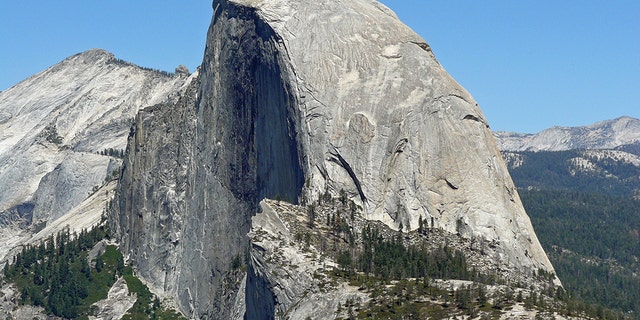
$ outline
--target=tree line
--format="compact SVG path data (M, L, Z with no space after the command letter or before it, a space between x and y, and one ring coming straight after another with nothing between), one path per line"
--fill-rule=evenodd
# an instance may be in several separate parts
M97 154L114 157L122 159L125 157L125 151L124 149L104 148L106 149L97 152Z

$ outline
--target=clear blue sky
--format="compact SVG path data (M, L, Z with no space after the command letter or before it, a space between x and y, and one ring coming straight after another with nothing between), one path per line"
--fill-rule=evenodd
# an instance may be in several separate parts
M640 118L640 0L561 0L538 0L534 1L492 0L382 0L431 45L440 62L477 99L493 130L536 132L554 125L577 126L626 115ZM206 33L212 13L210 1L103 1L67 0L63 1L0 1L0 91L76 53L93 48L102 48L112 52L119 58L147 67L171 71L179 64L185 64L192 71L201 61Z

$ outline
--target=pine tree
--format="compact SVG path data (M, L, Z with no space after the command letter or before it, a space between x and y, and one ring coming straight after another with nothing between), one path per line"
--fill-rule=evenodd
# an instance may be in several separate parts
M118 255L116 270L117 274L121 275L124 273L125 265L123 257L120 255ZM239 258L239 255L238 256Z
M483 306L488 302L487 292L486 291L483 285L479 285L478 288L478 300L480 305Z
M316 208L315 204L312 204L307 207L308 225L309 228L313 229L314 227L316 216Z
M95 263L95 268L97 272L101 272L104 266L104 261L102 255L100 255L96 258Z
M344 189L341 188L339 194L339 201L340 201L342 205L346 205L348 198L346 193Z

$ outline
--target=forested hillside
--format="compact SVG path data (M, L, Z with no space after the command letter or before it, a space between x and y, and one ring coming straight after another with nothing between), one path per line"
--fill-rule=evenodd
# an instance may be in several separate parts
M621 158L617 159L602 152L598 153L579 150L567 150L569 151L546 152L513 152L503 153L509 165L511 176L518 188L524 189L551 190L572 190L587 193L601 194L615 196L624 196L637 194L640 187L640 167Z
M640 311L640 204L638 197L640 185L640 168L623 157L613 158L603 151L593 152L571 150L556 152L531 152L505 153L512 177L519 189L520 196L533 224L540 241L552 262L560 279L571 296L576 299L631 313L636 319ZM623 149L628 152L634 149L630 147Z
M162 306L160 300L135 276L131 267L126 265L122 255L116 246L107 241L110 237L108 228L103 224L88 231L83 230L80 234L70 233L68 229L48 238L36 245L25 246L10 262L4 264L1 279L2 285L15 286L20 293L19 305L31 305L42 308L42 313L52 317L58 317L66 319L86 319L93 317L101 318L96 303L108 297L107 293L117 280L123 278L134 302L123 311L122 319L158 319L175 320L186 319L172 309Z

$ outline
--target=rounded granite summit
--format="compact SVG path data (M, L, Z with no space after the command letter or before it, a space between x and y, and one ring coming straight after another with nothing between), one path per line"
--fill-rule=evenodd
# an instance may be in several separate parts
M553 273L553 268L538 241L484 117L474 98L442 68L425 40L406 26L385 6L373 0L216 0L202 65L197 76L176 104L159 105L138 114L129 142L129 153L117 195L118 211L112 213L115 228L127 254L150 285L177 299L178 304L195 318L213 314L219 318L230 317L239 287L234 290L229 258L246 253L251 220L263 198L280 198L295 203L310 203L326 192L337 195L343 192L361 207L365 219L377 220L396 230L416 230L420 220L430 221L433 227L470 239L482 239L496 245L496 262L502 269L531 278L540 269ZM250 266L255 274L262 274L258 266ZM246 282L246 289L263 284Z

